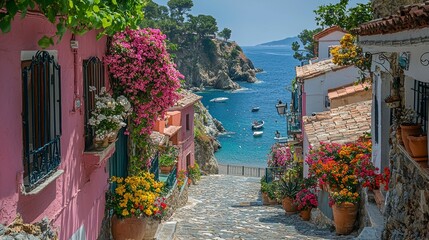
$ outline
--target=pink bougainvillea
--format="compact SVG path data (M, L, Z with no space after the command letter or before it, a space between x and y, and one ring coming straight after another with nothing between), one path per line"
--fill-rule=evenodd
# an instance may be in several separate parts
M109 72L112 76L114 80L114 86L120 89L124 95L126 95L133 107L134 111L131 117L135 127L140 135L146 135L151 133L154 125L157 118L163 116L168 108L172 106L178 100L179 96L177 92L180 86L180 80L185 77L176 69L176 65L173 63L167 50L165 42L166 36L157 29L146 28L135 30L128 29L122 32L116 34L113 38L110 54L106 56L105 61Z
M271 147L271 151L268 160L267 165L270 167L285 167L290 165L293 161L293 157L289 146L278 144L276 144Z

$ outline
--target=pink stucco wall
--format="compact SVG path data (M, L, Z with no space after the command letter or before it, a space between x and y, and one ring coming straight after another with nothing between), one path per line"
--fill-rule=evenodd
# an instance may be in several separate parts
M9 223L13 220L17 213L21 214L26 222L38 221L44 217L48 217L59 231L59 239L69 239L75 231L83 225L86 231L86 239L96 239L98 235L104 213L105 202L104 193L108 186L107 182L108 172L105 166L96 169L88 178L85 174L83 162L84 140L84 121L83 110L73 112L74 92L74 58L70 46L71 33L67 33L59 44L49 49L58 51L58 61L61 66L62 127L61 148L61 162L59 169L65 170L63 174L38 194L33 196L25 196L21 192L17 183L22 182L19 176L23 171L22 110L21 51L40 50L36 42L44 35L53 35L56 28L41 16L33 15L28 15L23 21L18 15L12 26L12 31L6 34L0 34L0 152L0 223ZM105 52L105 38L97 41L95 31L75 38L79 41L77 85L78 95L82 96L83 87L82 66L82 60L92 56L97 56L101 59Z
M194 140L194 111L193 104L191 104L180 110L181 112L181 124L182 128L178 134L180 134L180 138L179 138L182 146L182 150L180 155L179 158L178 166L178 170L187 170L186 161L186 156L191 153L191 163L189 164L193 165L195 161L195 157L194 155L195 151ZM186 115L189 114L189 130L186 129Z

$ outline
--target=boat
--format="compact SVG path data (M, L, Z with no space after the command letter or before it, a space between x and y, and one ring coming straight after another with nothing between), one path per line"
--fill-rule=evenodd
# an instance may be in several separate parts
M264 121L262 120L258 120L260 121L254 121L252 124L252 129L259 129L263 127L264 123Z
M258 107L253 107L251 110L251 112L255 112L259 111L260 108Z
M224 97L217 97L219 98L214 98L209 101L211 102L224 102L228 100L230 98Z
M254 131L253 134L254 137L262 136L263 132L264 131Z

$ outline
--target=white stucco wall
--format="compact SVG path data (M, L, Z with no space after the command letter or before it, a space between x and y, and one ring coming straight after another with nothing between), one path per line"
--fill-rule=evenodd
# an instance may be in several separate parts
M328 50L330 46L338 45L340 44L340 40L345 34L345 33L340 31L336 31L334 32L329 34L319 39L318 44L318 56L320 60L327 59L329 58L329 52Z
M328 108L325 108L325 98L328 94L328 89L335 88L349 84L354 83L358 79L359 75L358 69L352 66L335 71L332 71L314 78L304 80L304 91L306 94L306 111L305 115L310 117L313 112L319 112L328 110Z
M414 93L412 89L414 86L414 80L425 82L429 82L429 42L424 43L420 40L429 37L429 28L405 31L397 33L369 36L360 36L359 40L364 52L369 52L373 54L372 70L378 69L385 73L381 75L382 82L381 91L377 91L377 96L381 102L381 106L384 106L379 113L381 124L378 130L381 135L381 146L374 144L373 149L373 159L377 164L381 160L381 168L388 166L388 144L386 139L389 132L385 126L390 126L390 114L385 110L386 106L384 99L390 92L383 89L384 88L390 89L390 82L392 78L391 73L388 73L390 66L388 62L381 60L378 56L382 53L388 57L392 53L397 53L400 57L403 52L410 52L409 69L404 71L405 78L404 81L405 103L405 107L413 108L414 102ZM372 133L377 130L372 127Z

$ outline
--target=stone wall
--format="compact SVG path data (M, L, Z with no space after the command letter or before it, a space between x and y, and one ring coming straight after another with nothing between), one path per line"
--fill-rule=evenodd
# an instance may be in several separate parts
M46 240L54 240L58 239L57 232L51 228L49 219L45 218L39 222L32 224L25 224L22 218L18 215L14 221L10 225L6 226L0 224L0 239L4 240L23 239L35 240L39 239Z
M385 211L386 223L385 229L383 233L383 239L429 239L429 173L427 161L423 162L415 162L404 149L401 145L391 150L391 180L389 184L389 191L387 195Z

